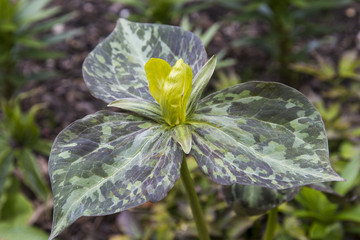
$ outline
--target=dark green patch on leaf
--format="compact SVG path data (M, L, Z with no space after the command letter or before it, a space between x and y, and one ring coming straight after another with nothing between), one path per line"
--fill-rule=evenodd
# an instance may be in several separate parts
M270 188L281 189L290 188L316 182L335 181L344 180L331 169L328 158L328 147L326 134L320 114L312 104L300 93L294 89L278 83L254 82L248 82L212 94L201 100L195 113L189 120L192 126L193 134L193 148L191 152L204 173L210 176L215 182L225 185L236 183L248 185L256 185Z
M223 186L223 193L224 193L226 202L228 203L237 214L244 216L251 216L263 214L269 210L275 208L284 202L292 200L298 192L300 188L292 188L283 190L279 190L254 186L235 184L231 186Z
M87 85L93 95L97 98L109 103L122 98L137 98L155 102L148 89L148 82L144 68L146 62L151 58L161 58L173 66L178 59L182 58L186 64L191 66L194 77L201 67L205 64L207 56L206 52L199 38L195 35L178 27L155 24L137 23L130 22L124 19L119 19L115 29L110 36L96 47L94 51L89 54L84 63L83 68L83 74Z
M158 124L142 117L121 113L114 113L106 111L100 111L75 122L60 133L53 146L49 162L49 169L54 197L54 215L52 233L50 239L56 236L79 217L110 214L138 206L148 201L158 201L165 197L179 177L182 158L181 149L171 136L170 131L165 131L167 126Z

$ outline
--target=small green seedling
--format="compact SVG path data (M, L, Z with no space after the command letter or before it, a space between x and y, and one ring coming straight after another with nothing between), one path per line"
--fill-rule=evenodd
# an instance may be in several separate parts
M36 115L43 106L41 105L34 105L29 111L25 112L21 109L20 101L32 94L28 92L20 94L17 98L8 100L1 99L0 116L0 196L3 196L7 179L9 179L15 167L21 174L23 182L27 187L31 189L38 199L45 202L50 198L50 191L42 174L36 160L36 153L40 153L46 156L49 156L51 144L50 142L41 138L40 129L35 120ZM3 206L0 200L0 213Z
M148 201L155 202L164 198L180 177L185 187L201 239L209 239L206 226L188 169L185 156L190 153L195 159L203 173L216 183L224 185L238 184L259 186L276 189L284 189L319 182L344 180L332 170L329 163L327 138L321 116L314 106L299 92L282 84L271 82L247 82L214 93L200 100L200 96L210 79L216 64L216 56L207 61L207 55L201 41L193 34L177 27L163 25L135 23L120 19L113 33L92 51L84 62L83 71L85 81L92 94L112 106L127 111L123 112L100 111L75 122L61 132L56 139L52 148L49 164L49 169L54 197L54 214L51 240L79 217L111 214L141 205Z

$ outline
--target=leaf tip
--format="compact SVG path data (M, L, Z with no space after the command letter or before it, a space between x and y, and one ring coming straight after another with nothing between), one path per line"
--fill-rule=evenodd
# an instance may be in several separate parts
M49 237L48 240L52 240L56 238L54 237L56 237L60 234L59 233L55 233L54 228L54 226L53 226Z
M183 125L177 125L177 126L173 128L172 135L172 136L176 142L178 142L181 146L185 154L187 154L191 151L192 145L192 139L191 126L182 124Z
M185 154L189 154L191 150L191 143L190 145L184 146L182 146L183 150Z

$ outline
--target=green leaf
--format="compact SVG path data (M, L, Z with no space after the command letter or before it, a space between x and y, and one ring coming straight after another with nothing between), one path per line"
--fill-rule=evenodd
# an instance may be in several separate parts
M337 204L331 203L323 193L314 189L307 187L303 187L300 192L296 195L295 200L302 205L305 210L296 210L294 213L295 216L302 217L310 217L322 222L329 222L333 221L335 216L335 212L338 207Z
M199 100L213 73L215 69L217 60L215 54L200 70L194 78L192 86L192 90L189 97L187 105L187 116L193 113Z
M133 98L123 98L113 102L108 105L110 107L116 107L125 110L130 111L134 113L158 122L163 123L165 122L162 116L161 110L159 105L155 103L143 100L141 100Z
M332 184L329 182L321 182L323 183L317 182L319 183L315 183L307 185L305 186L314 189L321 192L325 195L328 200L334 203L342 203L347 200L342 195L337 192L330 186ZM347 181L348 180L344 181L347 182Z
M34 48L42 48L46 46L46 45L43 41L35 39L35 38L28 36L18 37L18 43L24 46Z
M50 0L39 0L27 1L21 0L19 6L18 12L16 16L16 20L22 25L25 30L27 28L26 27L32 23L45 19L54 15L60 11L60 7L53 7L45 9L46 5L50 3Z
M356 71L360 64L360 60L359 58L356 50L351 50L344 53L339 61L338 68L339 76L343 78L347 78L360 79L360 77L357 73L357 71Z
M12 153L10 148L0 145L1 148L0 153L0 195L1 197L5 185L6 179L11 168L12 163L14 159L14 157Z
M334 188L339 194L344 195L351 190L354 186L358 185L358 183L357 179L359 175L360 165L360 155L356 154L352 159L345 167L342 172L342 176L347 180L343 182L338 182L336 183Z
M89 216L111 214L141 205L147 201L158 201L165 197L180 176L180 167L182 159L182 152L178 145L172 138L168 126L159 124L138 116L121 113L114 113L106 111L102 111L85 117L73 123L59 134L53 146L49 162L49 168L54 198L54 216L52 232L50 239L55 237L69 225L81 216Z
M205 63L207 56L204 48L200 40L193 34L178 27L153 24L134 23L120 18L115 29L110 36L96 47L89 55L86 59L83 66L83 73L85 81L91 92L95 97L109 103L122 98L134 98L143 99L155 102L148 89L148 82L144 68L146 62L151 58L161 58L173 66L177 60L181 58L191 67L194 76Z
M52 142L51 142L47 140L42 139L38 139L36 143L32 146L33 150L42 154L45 156L49 156L51 148Z
M313 105L300 93L294 89L278 83L248 82L214 93L203 99L189 121L192 126L193 136L193 147L191 153L204 173L217 183L224 185L236 183L248 185L256 185L270 188L281 189L290 188L317 182L334 181L344 180L334 172L330 165L328 158L328 147L325 129L319 113Z
M346 221L351 221L355 222L360 223L360 206L358 203L357 205L338 214L336 217L337 220Z
M43 39L47 46L58 43L67 39L73 38L80 35L84 33L83 29L79 28L71 30L62 33L49 35L49 36Z
M77 13L73 12L71 12L64 15L54 18L49 19L43 22L38 23L34 26L33 26L26 32L29 34L34 34L50 30L56 25L60 24L65 23L73 19L77 16Z
M228 203L237 214L242 215L251 216L263 214L269 210L275 208L284 202L292 200L298 192L300 188L292 188L283 190L279 190L254 186L246 185L234 184L231 186L223 186L223 193L224 193L226 202Z
M209 28L200 36L199 36L201 40L203 43L203 45L207 47L208 45L213 39L215 35L218 31L218 30L221 26L220 22L216 22L218 23L215 23Z
M0 223L0 239L9 240L17 240L21 239L32 240L47 240L48 238L48 234L47 234L40 229L33 227L25 225L18 225L14 226L10 224L6 223Z
M326 225L322 223L317 222L313 222L310 227L309 231L309 235L310 239L324 239L339 240L343 239L344 230L340 222L336 222L332 224Z
M178 125L172 128L172 136L176 142L178 142L181 146L186 155L187 154L190 152L192 144L192 138L191 129L191 125L183 124L179 125Z
M52 51L48 49L44 48L42 49L24 48L19 51L19 57L23 58L27 58L31 59L40 60L52 58L56 59L65 56L64 52L56 51Z
M14 192L16 193L11 193L9 194L1 212L1 219L0 217L1 222L5 222L12 225L26 225L33 213L33 207L30 201L23 195L19 192Z
M309 236L310 234L311 239L323 239L326 235L326 226L323 224L316 222L314 222L311 226L309 232Z
M33 153L30 149L25 148L14 152L18 162L18 166L21 171L23 174L24 181L27 186L35 193L37 197L43 201L46 201L49 197L49 192L50 192L44 179L37 164L36 159L36 158Z

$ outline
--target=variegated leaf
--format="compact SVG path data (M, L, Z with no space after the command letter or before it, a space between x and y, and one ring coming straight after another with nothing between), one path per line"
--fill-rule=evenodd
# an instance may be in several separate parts
M299 191L300 189L299 187L281 190L279 190L257 186L234 184L231 186L223 186L223 193L225 197L226 202L230 205L235 212L240 215L251 216L263 214L269 210L275 208L284 202L292 200Z
M193 136L192 141L193 147L191 152L204 173L210 176L215 182L225 185L236 183L248 185L257 185L270 188L283 189L317 182L334 181L344 180L332 170L328 158L328 147L326 134L320 114L312 104L300 93L294 89L278 83L254 82L248 82L211 94L200 102L196 111L188 121L192 126Z
M123 98L115 101L107 105L110 107L116 107L125 110L133 112L142 116L150 119L160 123L165 123L165 122L162 115L161 110L159 105L155 103L143 100L141 100L133 98Z
M69 225L81 216L89 216L110 214L140 205L148 201L158 201L165 197L179 177L182 158L182 152L180 147L172 138L167 126L156 123L142 117L121 113L114 113L106 111L101 111L77 121L61 132L56 139L53 146L49 162L49 168L54 198L54 209L53 226L50 239L54 238Z
M151 58L161 58L173 66L178 59L182 58L186 64L190 65L194 76L205 63L207 56L204 48L200 40L193 34L178 27L155 24L137 23L130 22L124 19L119 19L115 28L111 35L107 38L94 49L85 60L83 67L83 74L87 85L93 95L97 98L109 103L122 98L135 98L144 99L150 101L155 101L151 95L148 88L149 87L144 68L146 62Z

